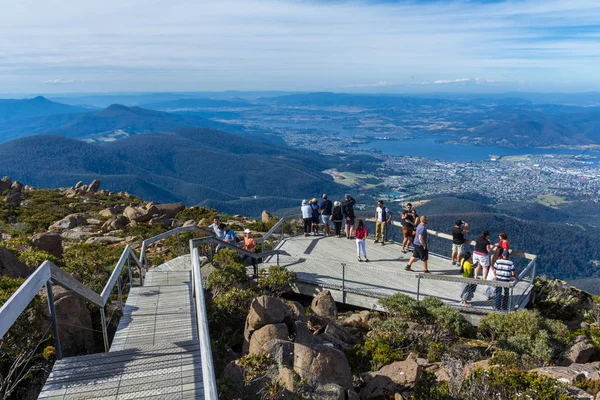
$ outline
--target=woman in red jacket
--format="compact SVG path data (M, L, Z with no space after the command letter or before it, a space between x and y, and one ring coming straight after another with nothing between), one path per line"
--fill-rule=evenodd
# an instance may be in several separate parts
M361 257L361 249L364 256L365 263L369 261L367 257L366 250L366 239L368 235L368 231L362 219L358 219L355 234L357 247L357 251L358 261L361 262L364 260Z

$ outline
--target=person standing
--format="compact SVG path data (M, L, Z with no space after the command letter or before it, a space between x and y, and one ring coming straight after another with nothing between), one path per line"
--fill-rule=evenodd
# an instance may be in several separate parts
M344 203L342 205L342 212L346 223L345 227L346 235L347 239L351 239L354 228L355 219L354 206L356 202L350 194L346 194Z
M475 266L474 274L476 279L481 267L483 270L483 279L487 279L488 272L490 264L489 253L491 250L491 243L489 240L489 231L485 230L481 234L476 240L475 248L473 253L473 263Z
M362 219L359 219L357 223L356 230L356 237L357 253L358 261L361 262L363 261L361 258L361 252L364 256L365 263L369 261L367 257L366 248L366 240L368 235L368 231Z
M470 306L469 302L473 297L477 287L477 285L463 282L461 284L461 304L465 306ZM472 279L474 275L471 260L472 252L466 252L460 263L462 278L470 278Z
M504 232L500 232L499 235L499 241L495 246L494 245L495 249L493 256L492 255L491 265L494 265L498 259L500 259L505 253L508 254L510 253L510 245L507 239L507 234Z
M503 253L502 258L497 261L493 266L493 272L497 281L504 282L511 282L513 279L518 280L513 262L508 259L509 257L508 253ZM509 287L496 287L495 292L495 310L508 310L509 296Z
M453 240L452 244L452 248L451 259L452 265L461 265L460 262L463 252L464 248L464 244L466 240L465 235L466 234L470 233L469 224L461 220L457 220L455 226L451 229Z
M341 204L339 201L335 201L333 204L331 219L333 221L335 229L335 234L337 238L341 238L341 232L342 224L344 219Z
M375 212L376 226L376 231L374 244L381 242L382 247L385 242L386 225L390 222L392 218L392 214L388 208L384 206L383 200L379 200L378 205Z
M217 215L213 217L213 223L206 228L211 229L212 229L217 239L222 241L224 238L224 232L219 228L220 224L221 226L220 217ZM218 244L215 250L215 254L216 253L222 248L222 244Z
M224 242L237 247L237 238L235 234L234 230L228 227L223 223L221 223L219 227L221 229L224 231L224 238L223 240Z
M326 194L323 194L322 197L323 201L322 201L320 206L321 216L321 221L323 224L325 236L329 236L331 233L331 228L330 223L332 213L333 203L328 199Z
M407 203L401 215L401 222L403 235L402 250L403 253L406 254L413 238L414 222L414 218L411 212L412 207L412 203Z
M310 232L311 232L312 220L312 209L308 203L308 200L304 200L303 199L301 208L303 223L303 227L304 237L309 236Z
M310 202L310 205L312 213L312 231L314 236L318 235L319 222L320 216L319 211L320 211L317 199L313 198Z
M412 265L417 259L422 261L425 274L426 273L431 273L428 269L428 235L426 227L429 219L425 216L420 216L420 223L417 227L415 237L413 243L413 255L404 269L408 271L412 271Z
M256 243L253 237L250 229L244 229L244 250L254 253L256 252ZM253 278L254 279L258 277L258 269L256 257L248 256L247 254L243 254L241 259L243 263L245 259L250 258L251 262L253 266L254 273Z

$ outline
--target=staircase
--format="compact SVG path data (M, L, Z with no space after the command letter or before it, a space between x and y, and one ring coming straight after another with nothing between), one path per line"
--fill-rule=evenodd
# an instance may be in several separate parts
M131 288L124 310L109 352L89 355L65 358L56 362L38 399L58 400L93 399L109 400L132 399L204 399L201 355L195 318L194 300L192 295L191 266L190 255L185 255L167 262L147 272L144 286Z

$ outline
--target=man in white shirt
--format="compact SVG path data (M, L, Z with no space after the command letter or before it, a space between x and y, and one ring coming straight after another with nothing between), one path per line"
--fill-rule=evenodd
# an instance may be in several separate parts
M225 236L225 232L223 230L219 229L219 225L221 224L220 219L218 215L216 215L213 219L213 224L212 224L207 227L208 229L212 229L214 233L216 238L220 240L223 240ZM215 251L215 253L219 251L222 247L221 245L218 245Z
M375 243L381 242L381 245L384 245L385 237L386 225L391 222L392 218L392 213L388 208L384 206L383 200L378 200L378 206L375 213L376 224Z

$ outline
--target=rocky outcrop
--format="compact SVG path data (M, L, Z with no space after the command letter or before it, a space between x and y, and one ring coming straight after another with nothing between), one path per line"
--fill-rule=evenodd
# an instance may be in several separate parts
M101 183L100 180L94 179L90 184L87 189L87 193L96 193L100 188Z
M171 218L166 215L160 215L162 216L157 216L152 218L148 223L152 226L158 225L160 224L166 226L164 227L169 227L171 226L173 222L173 218Z
M578 336L576 339L574 344L568 349L560 360L558 364L561 366L567 366L574 363L584 363L588 362L595 351L596 347L591 343L587 337L583 336Z
M274 359L280 372L286 368L290 369L301 379L305 379L308 385L312 387L317 387L328 384L335 384L340 386L346 390L353 390L352 379L348 362L344 353L336 349L326 346L318 345L309 347L303 344L280 340L272 340L263 346L263 350Z
M123 238L111 236L101 236L99 237L89 237L86 241L85 243L92 244L114 244L123 242Z
M260 353L263 349L263 345L274 339L287 340L289 335L287 326L283 323L279 323L273 324L266 325L252 333L249 345L249 354Z
M0 276L5 276L13 278L19 277L23 278L27 277L30 273L30 271L26 265L17 258L18 257L8 250L0 246Z
M314 313L324 318L333 319L337 318L337 308L332 296L329 290L325 290L318 293L313 299L311 304L311 308Z
M261 215L261 220L264 224L272 219L272 216L268 211L264 210Z
M82 214L71 214L52 224L49 228L50 231L55 231L66 230L82 226L87 225L87 218Z
M144 206L137 207L127 206L123 212L124 216L128 218L131 222L146 222L150 221L155 214L158 214L158 209L153 203L149 203Z
M420 377L423 371L423 367L417 362L417 358L414 354L410 354L405 361L394 362L381 368L375 375L361 390L359 394L361 400L375 400L391 398L396 394L411 390L415 383Z
M57 233L51 232L46 232L42 233L38 233L32 237L33 246L50 254L58 258L62 258L63 254L62 240L61 236Z
M545 375L558 380L567 384L572 385L579 379L600 380L600 362L592 362L594 363L579 364L575 363L568 366L542 367L532 370L540 374Z
M306 316L306 313L303 307L299 302L295 301L287 300L283 300L285 309L285 317L291 317L297 319L304 320Z
M179 203L161 204L157 204L155 205L158 211L157 213L161 215L164 215L170 218L174 218L178 213L186 209L184 203L180 202Z
M15 181L13 182L12 182L9 193L10 194L22 193L24 186L21 182Z
M95 231L96 228L88 227L84 226L80 226L72 229L67 230L62 233L61 236L64 239L75 241L80 241L85 240L90 237L98 235L98 232Z
M112 231L124 229L126 227L128 220L123 216L117 216L119 217L114 217L106 221L101 227L101 231L104 232L110 232Z
M15 207L18 207L21 203L23 199L22 193L18 192L16 193L12 193L8 194L5 198L6 203Z
M258 329L265 325L282 322L284 319L286 310L282 301L276 298L269 296L260 296L253 300L250 306L250 311L247 318L247 326L254 330Z
M126 206L124 205L115 205L117 206L107 208L100 211L98 215L105 217L109 217L121 214L125 210Z
M10 178L6 176L4 176L0 181L0 194L3 194L4 192L9 190L12 184L12 182Z

